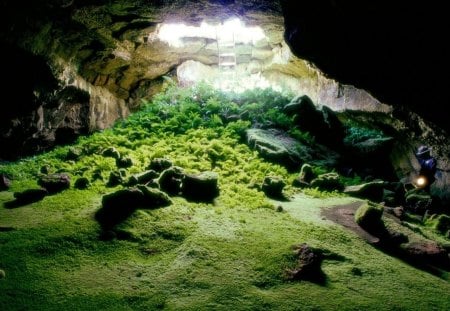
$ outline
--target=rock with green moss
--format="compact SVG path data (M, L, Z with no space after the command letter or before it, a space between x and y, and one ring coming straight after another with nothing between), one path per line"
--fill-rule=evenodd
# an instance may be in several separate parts
M112 171L109 176L109 178L107 184L108 187L114 187L118 185L123 183L123 178L120 172L118 171Z
M102 155L105 157L109 157L113 158L117 160L121 158L120 152L115 148L114 147L110 147L104 150L103 149Z
M70 188L70 178L68 174L64 173L55 173L57 174L52 174L41 176L38 181L38 184L42 187L46 189L51 194L60 192L69 188Z
M384 210L383 206L370 202L366 202L360 206L356 211L354 217L356 223L363 228L367 230L372 231L381 227L382 227L382 220L381 218Z
M313 179L317 177L317 176L314 172L311 165L305 163L302 166L298 177L294 179L292 184L294 187L301 188L306 188L310 187L310 183Z
M128 181L128 185L146 184L152 181L158 177L160 175L154 170L147 170L147 171L137 174L131 176Z
M142 185L138 185L137 187L143 194L143 196L142 207L150 209L168 206L172 204L172 201L168 195L160 190Z
M128 168L132 166L133 164L133 162L131 158L129 157L121 157L118 159L116 159L116 166L119 168Z
M433 228L438 232L445 235L450 229L450 216L443 214L433 214L427 219L425 223L429 226Z
M173 166L173 164L169 159L163 158L153 158L147 168L148 170L152 170L157 172L160 173L169 168Z
M283 196L282 192L285 186L285 183L281 177L270 176L266 176L263 181L262 186L261 184L261 189L267 196L275 198L282 198Z
M66 160L78 160L79 158L82 154L82 150L80 148L70 147L65 157Z
M207 202L211 201L219 195L218 178L218 174L210 171L206 171L199 174L186 174L183 181L182 188L182 193L184 197L190 200L202 202Z
M430 194L423 190L419 189L413 189L406 192L405 197L405 204L407 209L415 213L420 214L424 214L426 210L431 209L433 205L433 200Z
M158 180L159 188L170 195L176 195L180 194L182 182L185 176L184 172L182 168L176 166L172 166L162 172Z
M297 168L302 161L299 152L300 144L295 140L291 138L281 131L273 129L266 130L260 129L246 129L247 143L250 147L258 152L261 156L267 160L280 164L289 168Z
M333 172L329 173L327 173L317 176L317 178L313 179L310 184L312 188L318 188L319 190L326 191L332 191L336 190L339 191L343 190L344 186L338 174Z
M349 195L360 198L367 199L377 202L381 202L383 198L384 192L384 187L383 189L384 181L374 181L358 185L349 186L345 187L344 192Z
M77 189L82 190L87 189L90 185L89 179L85 177L80 177L75 181L74 186Z

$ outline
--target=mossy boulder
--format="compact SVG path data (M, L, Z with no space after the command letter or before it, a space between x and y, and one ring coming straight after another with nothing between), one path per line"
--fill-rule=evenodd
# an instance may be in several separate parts
M103 228L111 228L127 219L135 210L143 205L144 195L141 190L134 188L124 189L103 196L102 201L102 207L95 215L96 220L101 224Z
M70 147L65 157L66 160L78 160L79 158L82 154L82 149L78 148Z
M433 205L433 200L430 194L423 190L417 189L413 189L408 191L407 191L405 195L405 205L407 209L415 213L420 214L424 214L426 210L431 209Z
M313 170L312 166L306 163L302 165L299 176L298 178L302 181L307 182L305 183L310 183L313 179L317 177Z
M433 228L438 232L442 234L446 234L450 229L450 216L443 214L433 214L425 221L426 225L427 225Z
M119 168L128 168L132 166L133 164L133 162L131 158L129 157L121 157L118 159L116 159L116 166Z
M186 174L183 180L182 187L182 193L184 197L190 200L197 201L208 202L212 200L219 195L218 178L218 174L210 171L206 171L199 174L194 175L190 174Z
M108 187L114 187L123 183L124 180L123 179L122 174L118 171L111 171L109 177L107 184Z
M89 179L85 177L80 177L75 181L74 186L77 189L82 190L87 189L90 185Z
M270 176L266 176L263 181L262 185L261 186L261 190L269 197L278 198L282 198L283 196L282 192L286 184L285 183L281 177Z
M120 152L115 148L114 147L110 147L104 150L103 149L102 155L105 157L109 157L113 158L117 160L121 158Z
M366 199L377 202L381 202L383 198L384 192L384 181L374 181L358 185L349 186L345 187L344 192L349 195L360 198Z
M178 195L181 190L181 186L185 175L182 168L176 166L172 166L162 172L158 180L158 184L160 189L170 195Z
M324 277L324 273L321 269L321 264L323 260L323 256L321 252L311 247L305 243L294 247L294 254L296 258L296 265L294 269L288 271L290 278L294 280L306 280L316 282L322 282Z
M332 191L336 190L339 191L343 190L344 186L338 174L336 173L330 172L332 173L328 173L322 174L317 176L317 178L313 179L310 184L312 188L318 188L319 190L326 191Z
M159 177L159 173L154 170L147 170L147 171L137 174L131 176L128 181L128 185L146 184L150 182Z
M50 194L57 193L67 189L70 188L70 180L71 180L68 174L64 173L55 173L57 174L52 174L41 176L38 181L38 184L42 187L46 189Z
M361 227L367 230L372 232L377 229L384 226L381 218L383 214L384 209L382 205L380 205L370 202L366 202L360 206L356 211L354 217L355 222Z
M148 170L152 170L157 172L160 173L167 169L168 169L173 166L173 164L169 159L163 158L153 158L147 168Z
M160 190L142 185L138 185L137 188L143 193L142 204L142 208L152 209L155 208L164 207L168 206L172 204L172 201L168 195Z

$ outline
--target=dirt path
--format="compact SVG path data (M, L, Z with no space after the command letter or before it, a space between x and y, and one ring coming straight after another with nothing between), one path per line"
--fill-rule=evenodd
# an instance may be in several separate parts
M380 239L370 234L363 229L355 223L354 219L354 215L356 211L364 202L354 202L349 204L340 205L328 208L323 208L321 214L324 217L329 220L341 225L346 228L354 232L359 236L371 244L375 244L379 243Z

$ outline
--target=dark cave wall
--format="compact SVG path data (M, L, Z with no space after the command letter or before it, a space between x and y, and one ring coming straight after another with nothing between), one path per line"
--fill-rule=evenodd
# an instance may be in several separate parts
M329 76L343 83L366 89L381 101L394 106L406 106L450 132L450 125L447 114L442 112L442 108L449 104L447 90L450 80L448 73L450 49L447 43L450 33L450 21L444 1L429 1L425 2L380 0L376 1L341 0L313 0L307 1L281 0L286 27L285 38L293 51L298 57L308 59Z

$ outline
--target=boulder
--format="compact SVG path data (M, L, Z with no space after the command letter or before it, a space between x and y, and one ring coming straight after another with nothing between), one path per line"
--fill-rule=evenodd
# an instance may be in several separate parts
M77 189L82 190L87 189L90 185L89 179L85 177L80 177L75 181L74 186Z
M8 178L5 174L0 174L0 191L4 191L9 189L11 184L10 180Z
M310 183L313 179L317 177L313 170L312 166L306 163L302 165L298 179L301 181L308 183Z
M343 140L345 135L345 129L343 125L333 110L327 106L322 106L321 110L325 124L326 133L323 138L327 145L333 146L337 147L343 144Z
M159 188L170 195L176 195L180 194L182 182L185 176L182 168L176 166L172 166L162 172L158 180Z
M405 254L413 263L426 264L430 264L440 266L446 269L450 269L450 260L447 251L436 243L432 241L422 241L418 242L414 241L409 243L401 244L400 246L402 250Z
M315 106L310 98L306 95L299 95L291 100L291 102L286 105L283 109L284 113L288 114L289 115L295 115L301 113L305 111L316 111L316 110Z
M124 189L103 196L102 201L102 208L97 211L95 215L96 220L101 224L104 229L111 228L127 219L135 210L143 205L144 195L141 190L134 188Z
M405 207L409 210L415 213L420 214L424 214L426 210L431 209L433 205L433 200L430 194L423 190L417 189L413 189L406 192L405 197Z
M383 198L384 192L384 181L374 181L358 185L349 186L345 187L344 192L349 195L360 198L371 200L377 202L381 202Z
M173 166L173 163L169 160L165 158L153 158L147 168L148 170L152 170L158 172L158 173L162 172L167 169Z
M116 166L119 168L128 168L132 166L133 164L133 162L131 158L129 157L121 157L118 159L116 159Z
M370 202L366 202L359 207L356 211L354 217L355 222L361 227L365 229L369 232L373 232L379 229L384 227L383 223L381 219L384 209L382 205L375 204Z
M427 225L433 228L438 232L444 235L450 230L450 216L443 214L433 214L425 221L426 225Z
M114 147L110 147L104 150L103 149L102 155L105 157L111 157L117 160L121 158L120 152L115 148Z
M258 152L264 159L280 164L289 168L295 168L299 166L302 161L298 150L301 146L298 142L281 131L273 129L266 130L260 129L248 129L246 131L247 143L250 147Z
M48 196L48 191L45 189L42 188L38 189L28 189L22 192L15 192L14 195L16 202L17 203L21 205L33 203L42 200L47 194Z
M194 175L190 174L186 174L183 181L182 188L182 193L184 197L190 200L196 201L207 202L211 201L219 195L218 178L218 174L210 171L206 171L199 174Z
M172 201L168 195L160 190L142 185L138 185L137 187L143 194L142 208L152 209L155 208L164 207L168 206L172 204Z
M82 154L82 150L78 148L70 147L65 157L66 160L78 160L79 158Z
M262 184L261 189L268 197L278 198L282 198L283 196L282 191L285 186L285 182L280 177L266 176Z
M291 279L296 280L322 281L324 275L321 269L321 265L323 258L322 253L312 248L304 243L300 245L295 247L296 264L295 268L289 271L289 275Z
M108 187L114 187L118 185L123 183L123 178L120 172L118 171L111 171L109 177L107 184Z
M333 190L341 191L344 187L344 186L340 179L338 174L336 173L331 172L331 173L322 174L320 175L316 178L312 180L310 184L312 188L318 188L319 190L326 191L335 191Z
M38 181L39 185L44 188L51 194L57 193L67 189L70 188L70 177L65 173L55 173L57 174L52 174L41 176Z
M128 183L129 185L146 184L150 182L159 176L159 172L158 174L155 170L147 170L147 171L137 174L133 175L129 178Z

